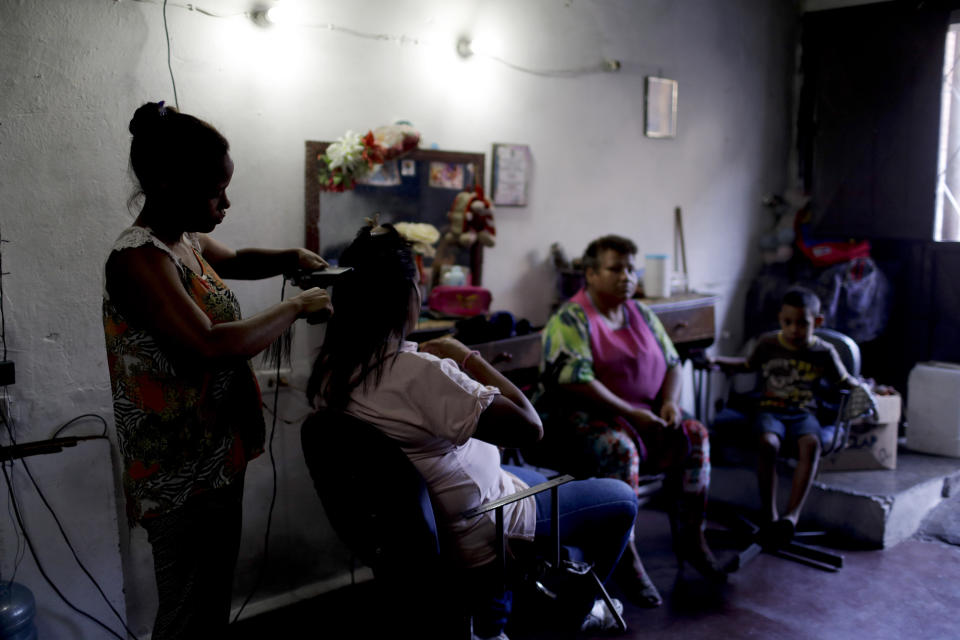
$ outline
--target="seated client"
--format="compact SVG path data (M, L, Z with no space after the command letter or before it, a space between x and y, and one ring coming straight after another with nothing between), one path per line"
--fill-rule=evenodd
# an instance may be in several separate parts
M649 308L632 298L637 284L634 261L637 249L631 240L610 234L590 242L582 257L587 285L556 311L543 330L543 380L545 392L537 404L546 420L545 446L534 452L534 460L580 476L614 477L625 481L638 491L640 473L666 472L672 507L670 514L675 553L708 578L723 580L702 534L710 469L708 434L703 425L682 415L678 403L682 385L680 358L658 318ZM632 536L615 575L626 593L640 606L658 606L663 600L645 572Z
M477 354L453 338L443 338L418 346L404 338L418 320L421 304L417 270L408 244L391 225L376 226L371 222L341 254L339 264L354 269L333 294L334 315L328 325L323 345L310 377L308 393L315 404L343 411L372 424L397 441L426 481L439 522L458 557L451 559L460 566L475 569L469 581L475 638L502 638L511 600L496 569L494 513L467 520L460 513L545 480L543 476L527 469L501 467L498 446L518 447L537 441L543 435L540 419L532 405L517 388ZM636 498L629 486L617 479L597 479L567 483L559 488L560 543L579 546L602 580L606 580L624 550L636 513ZM507 538L550 539L549 492L512 504L503 511Z

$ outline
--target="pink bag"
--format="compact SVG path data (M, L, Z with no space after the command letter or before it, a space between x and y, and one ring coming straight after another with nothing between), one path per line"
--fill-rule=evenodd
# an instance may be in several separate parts
M474 316L484 313L489 310L492 296L488 289L476 286L458 286L438 285L431 290L428 300L427 305L431 310L448 315L467 316Z

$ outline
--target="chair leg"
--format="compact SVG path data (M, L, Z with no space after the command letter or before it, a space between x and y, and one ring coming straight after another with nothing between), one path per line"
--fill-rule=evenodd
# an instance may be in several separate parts
M730 530L707 530L711 537L723 540L728 544L746 539L748 545L728 560L724 568L727 572L733 572L742 568L762 552L767 551L776 556L829 572L836 572L843 567L843 556L802 542L804 538L813 539L824 536L823 532L797 532L793 540L777 548L764 549L759 540L760 527L741 514L735 513L732 521L728 523Z
M625 632L627 629L627 625L621 614L616 609L608 592L602 582L593 570L591 568L590 573L595 582L600 595L608 609L613 616L621 632Z
M795 556L800 556L824 566L817 567L830 571L836 571L843 567L843 556L793 540L782 548Z
M732 573L738 571L760 554L764 550L760 544L753 542L743 550L736 554L725 563L723 570L727 573Z

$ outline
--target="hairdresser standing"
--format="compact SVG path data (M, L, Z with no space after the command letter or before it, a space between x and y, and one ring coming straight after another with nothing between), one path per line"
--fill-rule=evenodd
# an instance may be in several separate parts
M159 603L152 639L224 637L229 618L233 572L239 548L244 471L248 461L263 451L264 429L260 393L248 359L270 345L296 319L331 307L326 291L315 287L252 317L241 320L239 303L220 278L261 279L299 268L321 269L326 264L317 254L301 249L278 251L255 249L233 250L205 235L222 222L231 203L225 194L234 170L227 140L209 124L159 103L141 105L128 126L133 135L130 159L144 202L134 224L122 232L113 246L105 266L103 316L118 443L124 462L123 480L130 523L145 526L153 551Z

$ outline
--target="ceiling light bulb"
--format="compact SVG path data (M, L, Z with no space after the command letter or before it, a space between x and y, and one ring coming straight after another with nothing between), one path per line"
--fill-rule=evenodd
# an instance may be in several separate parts
M464 36L457 41L456 48L458 55L464 58L468 58L473 55L473 51L470 39Z
M279 2L271 7L261 6L251 11L250 16L257 25L263 27L267 27L291 22L291 12L289 6Z
M474 37L470 43L471 52L477 55L489 57L495 57L501 54L501 49L499 39L493 35L485 34L481 36Z
M281 24L289 21L290 15L289 7L285 7L284 5L277 5L270 8L266 11L266 20L272 24Z

